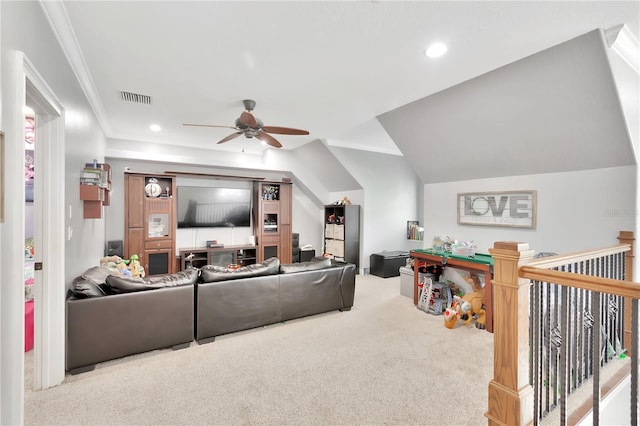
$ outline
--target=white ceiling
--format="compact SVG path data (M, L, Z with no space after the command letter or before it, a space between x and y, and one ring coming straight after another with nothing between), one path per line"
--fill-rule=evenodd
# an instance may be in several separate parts
M242 99L256 99L255 115L267 125L308 129L310 136L276 136L288 150L319 138L330 145L395 154L403 152L403 141L393 141L375 117L600 27L606 29L624 23L638 39L639 2L517 1L480 2L442 1L405 2L365 1L300 2L140 1L66 1L42 2L108 137L173 145L235 151L263 149L256 140L236 139L220 146L216 142L234 131L230 129L184 127L181 123L204 123L231 126L243 110ZM427 45L438 40L447 43L449 50L443 58L431 59L422 54ZM125 103L119 97L120 90L151 96L151 105ZM155 122L163 129L157 134L148 129Z

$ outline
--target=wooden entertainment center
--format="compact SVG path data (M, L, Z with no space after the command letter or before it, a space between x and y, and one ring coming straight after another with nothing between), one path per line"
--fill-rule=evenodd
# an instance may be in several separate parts
M270 257L277 257L284 263L292 263L292 184L288 182L270 182L253 180L253 215L252 219L253 233L256 238L256 245L239 245L220 247L176 248L177 217L176 186L176 172L152 173L125 172L124 186L125 190L124 202L125 218L124 257L129 260L136 253L147 275L173 273L186 267L188 261L186 257L193 253L191 261L197 267L206 264L215 264L223 266L234 264L242 266L262 261ZM179 260L175 261L178 253Z

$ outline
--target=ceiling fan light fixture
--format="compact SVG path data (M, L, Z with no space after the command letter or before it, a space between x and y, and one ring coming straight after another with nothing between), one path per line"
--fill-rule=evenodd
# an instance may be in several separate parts
M226 126L206 124L194 124L184 123L183 126L212 127L233 128L236 132L228 136L217 142L217 144L225 143L242 135L247 139L257 139L265 144L275 148L281 148L282 144L277 139L270 135L270 133L289 135L309 135L309 131L299 129L277 126L264 126L262 120L258 119L250 112L255 106L255 101L251 100L244 100L243 103L246 109L235 122L235 126Z
M425 50L425 54L427 57L434 58L440 57L446 53L448 49L446 45L445 44L440 42L437 42L432 44Z

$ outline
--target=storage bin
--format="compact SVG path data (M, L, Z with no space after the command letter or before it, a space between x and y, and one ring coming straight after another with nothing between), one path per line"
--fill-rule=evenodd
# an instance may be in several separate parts
M414 276L413 269L405 266L399 268L400 278L400 294L407 297L413 299L414 285Z
M384 278L399 276L399 268L406 265L406 261L409 256L409 252L397 251L388 251L390 252L375 253L370 256L370 268L371 274Z

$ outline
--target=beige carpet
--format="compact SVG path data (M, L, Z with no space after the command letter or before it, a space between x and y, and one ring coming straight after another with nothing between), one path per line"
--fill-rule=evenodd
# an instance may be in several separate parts
M32 380L29 376L25 385L25 424L139 425L236 425L247 424L272 425L486 425L487 385L492 376L493 335L488 332L462 326L449 330L444 327L442 316L433 316L418 310L409 298L400 295L400 277L383 278L361 275L357 277L355 304L350 312L333 312L220 337L215 342L200 346L193 342L189 348L177 351L162 350L101 364L94 371L67 377L62 385L45 391L32 392ZM32 376L32 368L27 367L25 375Z

